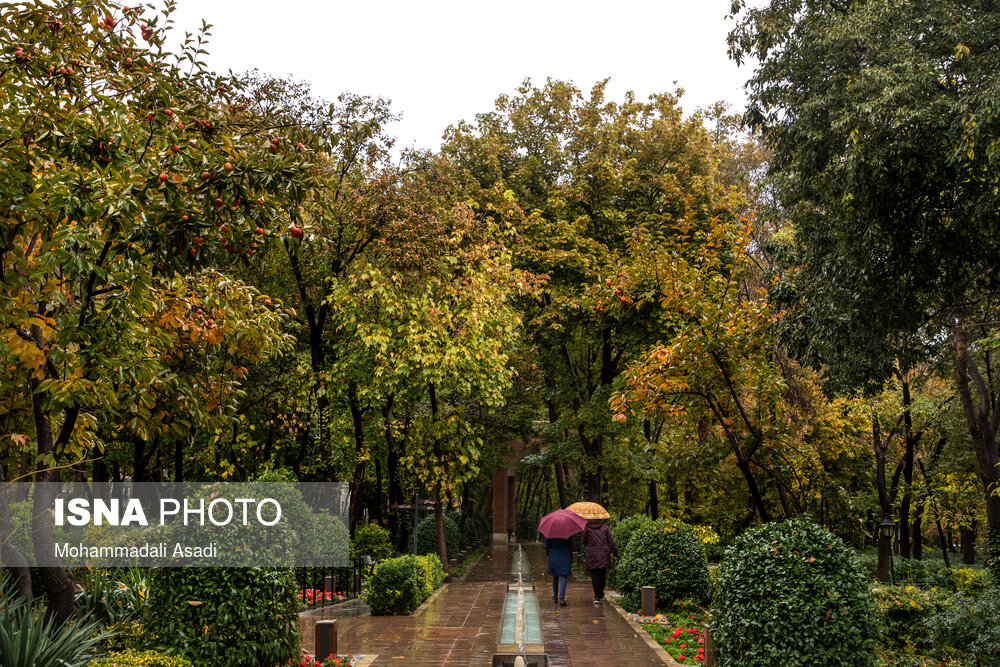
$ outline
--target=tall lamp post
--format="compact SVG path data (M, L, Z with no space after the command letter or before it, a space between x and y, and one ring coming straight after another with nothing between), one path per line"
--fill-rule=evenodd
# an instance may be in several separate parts
M878 561L876 573L876 579L881 582L886 583L890 581L891 558L891 549L892 539L896 529L897 524L888 517L884 517L878 528Z

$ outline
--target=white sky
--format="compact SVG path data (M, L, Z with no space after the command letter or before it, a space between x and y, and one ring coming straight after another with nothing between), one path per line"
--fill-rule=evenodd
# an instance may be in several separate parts
M654 92L672 91L678 85L686 90L681 102L686 111L724 99L738 111L744 107L743 83L752 70L727 60L725 37L734 22L726 19L731 0L622 0L615 2L584 0L514 0L487 2L472 0L372 1L265 0L179 0L174 17L179 31L196 29L203 18L213 26L207 62L215 71L258 69L275 76L291 75L310 83L317 94L330 100L343 91L389 98L403 118L392 130L401 145L437 149L443 130L450 124L491 109L498 94L512 92L526 76L541 84L547 76L568 80L585 90L602 78L611 77L610 95L617 99L628 89L643 98Z

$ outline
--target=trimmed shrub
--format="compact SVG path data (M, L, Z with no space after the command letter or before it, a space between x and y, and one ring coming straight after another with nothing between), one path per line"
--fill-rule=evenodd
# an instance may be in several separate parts
M421 602L432 594L444 582L445 576L444 570L441 562L437 555L431 554L423 556L418 556L417 559L422 581L422 597Z
M420 521L418 526L417 550L419 555L432 554L437 554L437 538L435 520L432 513ZM460 532L457 522L448 514L444 514L443 519L443 527L448 558L456 557L460 549Z
M372 615L402 615L411 613L443 583L444 573L439 559L435 555L421 556L407 555L383 561L376 566L372 576L368 579L365 599L371 610Z
M1000 616L1000 592L994 588L986 590L979 598L974 598L962 593L957 593L952 597L950 607L928 620L932 640L937 646L950 648L974 657L977 665L984 667L1000 667L1000 625L997 621Z
M909 585L901 586L876 586L870 590L877 606L882 645L908 650L929 645L930 634L925 622L932 616L950 606L948 593L940 589L930 587L920 588Z
M669 519L661 519L647 523L632 534L618 564L617 584L626 604L632 608L638 608L642 586L655 586L657 601L667 606L681 600L707 601L710 589L707 562L702 545L689 525Z
M150 584L150 598L143 611L151 647L171 654L178 653L187 656L198 667L249 665L268 667L287 664L289 659L298 659L299 645L297 585L292 570L264 568L165 568L157 571Z
M368 554L376 561L381 561L391 556L393 552L388 529L382 527L375 524L367 524L356 528L353 544L354 553L358 556Z
M153 650L148 650L141 652L134 652L130 651L119 653L112 653L105 657L90 662L87 667L194 667L191 661L181 656L168 656Z
M719 667L767 667L780 664L784 667L863 667L875 665L877 631L875 606L868 588L867 577L860 572L856 553L839 539L811 522L796 520L763 525L738 537L726 552L716 584L712 613L713 642Z
M875 581L875 575L877 568L878 558L877 553L870 551L865 551L861 552L858 552L858 558L860 570L865 577L870 581Z
M648 525L653 521L648 515L642 514L635 514L622 519L615 523L611 528L616 544L620 552L624 552L631 538L636 531Z
M644 514L635 514L622 519L617 522L610 528L620 555L623 556L632 536L636 531L652 522L649 516ZM608 583L611 588L620 591L621 585L618 579L618 562L613 562L607 573Z

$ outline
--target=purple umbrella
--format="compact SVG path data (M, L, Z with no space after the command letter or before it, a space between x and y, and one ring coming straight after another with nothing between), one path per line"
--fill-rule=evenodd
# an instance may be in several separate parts
M571 511L560 509L552 512L542 517L538 529L541 534L547 538L567 539L572 536L583 532L587 524L587 520Z

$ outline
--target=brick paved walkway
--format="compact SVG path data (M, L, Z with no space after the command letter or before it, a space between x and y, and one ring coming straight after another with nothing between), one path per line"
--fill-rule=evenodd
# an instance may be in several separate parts
M465 581L451 583L423 608L409 617L350 617L338 619L339 654L378 654L373 665L400 665L423 667L447 665L477 667L489 666L495 653L511 557L506 547L497 547L473 567ZM550 667L593 666L651 667L665 664L611 605L593 606L590 581L571 581L567 591L568 607L558 607L551 602L551 583L545 573L545 553L541 545L527 545L538 598L544 643ZM303 631L303 647L312 650L314 617L303 617L300 623Z

